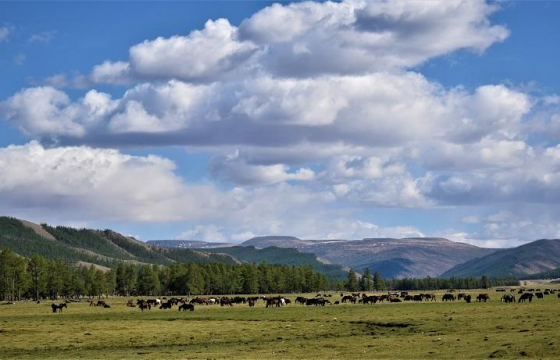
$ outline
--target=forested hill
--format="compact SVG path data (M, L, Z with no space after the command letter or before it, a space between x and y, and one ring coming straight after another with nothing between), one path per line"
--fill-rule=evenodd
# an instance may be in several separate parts
M454 267L442 275L442 277L449 277L454 276L459 277L487 275L493 277L519 277L523 278L527 276L557 269L560 265L560 240L538 240L533 242L514 248L500 250L493 253L464 263Z
M229 255L182 249L166 249L153 246L110 230L104 230L76 229L68 227L52 227L44 224L40 225L9 217L0 217L0 248L7 247L22 256L27 257L37 254L50 259L63 259L74 263L83 262L109 267L114 267L120 262L143 264L170 265L175 262L186 263L210 263L214 262L232 264L240 262Z
M302 253L295 249L273 247L269 247L264 249L257 249L252 246L235 246L232 247L205 249L205 251L216 253L228 254L246 263L257 263L266 262L270 264L277 264L294 266L307 265L311 265L315 271L318 271L324 274L329 278L345 279L348 273L339 265L325 264L318 260L315 254L307 253Z

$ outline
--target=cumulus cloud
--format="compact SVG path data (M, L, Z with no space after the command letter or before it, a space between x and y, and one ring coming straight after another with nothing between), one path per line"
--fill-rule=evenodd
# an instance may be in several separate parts
M221 201L227 201L227 194L221 194L210 186L189 186L174 174L175 165L167 159L155 156L137 157L123 154L115 150L94 149L86 147L73 147L45 148L35 141L21 146L12 146L0 149L0 208L3 213L20 213L29 214L50 212L68 221L82 219L144 221L157 221L188 220L196 219L216 213L220 207L228 208Z

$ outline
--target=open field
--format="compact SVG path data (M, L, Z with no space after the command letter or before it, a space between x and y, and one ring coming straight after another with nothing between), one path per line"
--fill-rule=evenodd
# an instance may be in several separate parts
M231 307L209 306L197 306L195 312L178 312L176 306L171 310L155 309L142 313L136 308L125 307L127 298L108 299L111 309L90 307L87 302L69 304L62 314L52 314L48 300L37 304L30 302L0 307L0 359L29 358L53 359L86 358L118 359L123 358L146 359L173 358L322 358L451 358L560 358L560 299L556 294L533 300L530 304L506 304L499 301L501 294L490 291L491 300L487 303L441 302L443 292L439 292L437 302L422 302L386 303L371 305L345 304L320 307L290 304L282 308L265 308L261 300L254 309L242 304ZM334 294L332 301L340 300L339 294ZM467 291L475 296L480 291ZM305 294L310 298L316 294Z

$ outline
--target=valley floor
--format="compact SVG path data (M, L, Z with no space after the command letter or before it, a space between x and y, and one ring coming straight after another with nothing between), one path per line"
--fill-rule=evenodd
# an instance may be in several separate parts
M386 303L371 305L345 304L320 307L290 304L282 308L265 308L261 300L254 309L242 304L231 307L209 306L197 306L194 312L178 312L176 307L170 310L154 309L141 313L139 309L126 307L127 298L108 299L111 309L92 307L86 302L69 304L62 314L52 314L49 301L38 303L26 302L0 307L0 359L115 359L132 358L137 359L186 358L192 359L221 358L259 359L310 358L330 359L353 358L445 359L454 358L560 358L560 340L558 336L560 325L560 299L556 294L525 304L507 304L500 302L501 293L490 292L491 299L488 303L441 302L442 292L438 293L437 302L421 302ZM331 301L341 300L339 294L333 294ZM480 291L466 291L476 296Z

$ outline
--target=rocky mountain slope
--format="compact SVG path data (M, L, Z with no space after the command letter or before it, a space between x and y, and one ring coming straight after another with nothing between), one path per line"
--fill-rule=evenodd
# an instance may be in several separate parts
M494 249L481 248L467 244L455 242L441 238L408 238L404 239L378 238L358 240L302 240L292 237L260 237L248 240L241 245L246 246L254 246L258 248L265 248L271 246L290 248L294 248L300 251L316 254L320 258L332 263L347 266L361 271L367 267L372 271L379 271L382 276L388 278L439 276L457 265L473 259L493 253Z

